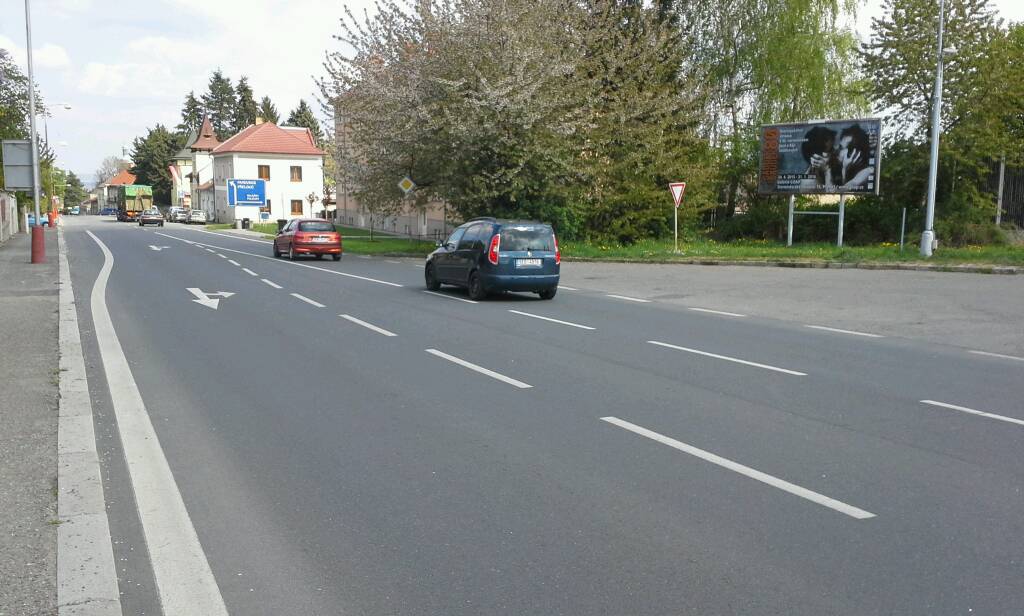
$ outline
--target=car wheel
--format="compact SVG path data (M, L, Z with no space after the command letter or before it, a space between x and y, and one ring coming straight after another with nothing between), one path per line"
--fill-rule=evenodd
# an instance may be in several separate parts
M276 241L274 242L273 243L273 255L276 259L281 257L281 253L278 248Z
M482 300L486 298L486 293L482 281L478 272L475 271L471 273L469 280L468 293L471 299L478 301Z
M325 254L319 253L316 255L316 259L318 260L322 260Z
M296 259L296 254L294 250L294 246L290 246L289 249L289 253L288 255L290 260L295 261Z
M555 297L557 291L557 287L551 287L553 288L546 289L539 292L538 293L541 299L545 300L549 300Z
M335 255L332 255L332 259L336 262L341 260L341 255L339 254Z
M437 279L434 269L434 266L431 264L426 266L424 276L425 274L425 283L428 290L434 291L438 291L442 285Z
M164 225L163 221L162 223L161 221L159 224L160 227L163 227Z
M145 225L141 222L140 221L138 226L142 227Z

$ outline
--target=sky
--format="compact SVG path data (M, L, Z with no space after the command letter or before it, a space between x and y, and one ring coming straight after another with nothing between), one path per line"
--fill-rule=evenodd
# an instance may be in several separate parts
M334 38L346 3L358 14L372 3L366 0L32 0L34 67L40 90L52 112L46 123L61 166L72 170L90 186L101 159L130 150L132 140L159 122L172 128L179 123L183 99L191 89L198 96L205 91L211 72L220 67L233 82L246 74L258 99L268 94L284 118L304 97L316 110L314 77L321 75L324 52L339 48ZM0 47L8 50L25 70L26 37L23 0L0 0ZM869 37L871 18L880 16L881 0L861 0L855 26L862 39ZM991 0L1003 19L1024 22L1024 3L1020 0Z

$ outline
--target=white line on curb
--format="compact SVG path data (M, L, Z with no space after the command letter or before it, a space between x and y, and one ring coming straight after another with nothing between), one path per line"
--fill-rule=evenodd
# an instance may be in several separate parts
M267 279L263 278L261 278L262 282L263 282L269 286L276 289L280 289L283 288L279 285Z
M528 384L509 377L464 360L442 352L436 349L425 349L426 352L479 373L522 389L533 388Z
M244 272L252 276L257 276L259 275L255 272L247 268L243 268L245 267L242 268Z
M397 334L384 329L346 314L339 314L340 317L377 333L391 337L397 336Z
M452 296L447 294L430 291L425 290L424 293L431 295L462 302L466 303L477 304L478 302L476 301Z
M297 293L291 293L290 295L302 301L319 308L323 308L326 306L318 302L302 295Z
M747 317L747 315L743 314L717 310L703 308L693 307L688 307L689 310L694 311L714 314L733 317Z
M867 519L875 517L875 514L831 498L776 477L671 438L615 417L602 417L603 421L650 439L766 484L857 519Z
M120 616L122 610L94 430L93 415L63 227L58 227L59 303L59 369L57 472L57 517L61 523L57 529L57 603L58 615L78 610L101 616Z
M920 402L924 404L955 410L970 414L981 416L997 420L1024 426L1024 420L1013 418L991 413L980 411L966 407L946 403L930 400L921 400Z
M972 350L968 352L977 355L993 357L1012 360L1019 361L1024 361L1024 357L1021 357L982 351Z
M91 304L95 333L104 370L106 375L123 449L163 611L167 614L182 614L227 615L226 607L155 431L114 328L105 300L106 287L113 264L113 257L106 245L91 232L87 231L104 254L104 263L92 289Z
M593 327L570 322L552 318L511 309L507 311L511 313L564 325L581 329L594 331L596 329Z
M820 330L851 335L874 338L883 338L884 336L876 334L848 330L816 325L805 325L805 327Z
M651 300L644 299L618 295L611 294L607 294L606 297L618 299L640 303L651 303Z
M807 376L805 373L740 359L684 347L658 341L648 340L649 344L655 345L700 355L764 369L792 375L797 376Z

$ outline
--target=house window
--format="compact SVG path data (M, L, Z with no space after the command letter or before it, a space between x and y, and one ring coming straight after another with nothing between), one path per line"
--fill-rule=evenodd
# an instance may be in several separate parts
M302 166L290 166L290 178L291 182L302 182Z
M258 165L258 175L259 179L270 180L270 165Z
M291 215L297 215L301 216L303 213L303 200L291 200Z

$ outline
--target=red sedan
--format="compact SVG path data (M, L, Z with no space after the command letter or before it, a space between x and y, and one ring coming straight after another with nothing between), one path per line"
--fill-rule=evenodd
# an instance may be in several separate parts
M318 259L328 254L336 261L340 260L343 253L341 236L331 222L320 219L293 219L288 222L277 235L273 242L273 251L274 257L280 257L285 253L292 261L299 255L315 255Z

